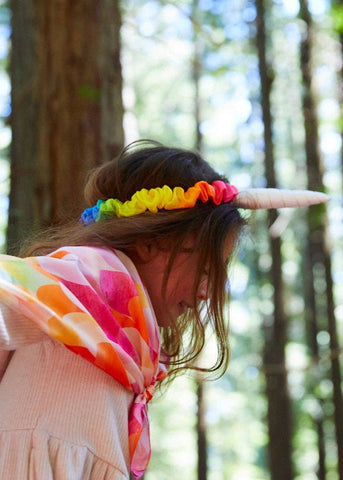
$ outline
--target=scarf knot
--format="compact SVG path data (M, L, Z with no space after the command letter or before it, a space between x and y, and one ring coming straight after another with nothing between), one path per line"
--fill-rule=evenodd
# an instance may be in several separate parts
M156 385L152 384L147 387L146 387L144 391L144 395L146 400L146 403L150 403L148 402L152 399L154 392L155 386Z

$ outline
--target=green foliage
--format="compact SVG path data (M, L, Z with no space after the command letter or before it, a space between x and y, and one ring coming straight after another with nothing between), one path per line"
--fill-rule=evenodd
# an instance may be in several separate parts
M337 2L333 2L331 8L331 10L333 25L334 30L338 33L341 34L343 33L343 5Z

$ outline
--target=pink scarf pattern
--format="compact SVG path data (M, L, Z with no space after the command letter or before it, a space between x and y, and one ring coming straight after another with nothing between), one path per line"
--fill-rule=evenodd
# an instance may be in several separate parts
M121 252L93 247L64 247L46 256L32 257L23 259L0 254L0 301L18 310L47 334L110 375L134 393L134 401L129 413L129 444L132 475L137 478L144 474L149 462L151 453L147 404L153 395L155 383L167 375L166 367L160 361L160 337L157 322L147 294L136 270L129 258Z

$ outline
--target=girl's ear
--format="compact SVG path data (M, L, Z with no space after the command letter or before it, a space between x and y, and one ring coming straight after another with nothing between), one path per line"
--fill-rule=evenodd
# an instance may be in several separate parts
M142 263L146 263L156 256L157 252L157 247L152 242L148 240L148 241L139 242L136 246L136 250L137 260Z

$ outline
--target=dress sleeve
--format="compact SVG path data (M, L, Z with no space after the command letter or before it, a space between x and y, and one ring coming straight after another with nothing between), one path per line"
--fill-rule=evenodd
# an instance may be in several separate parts
M10 351L36 343L44 340L48 336L39 325L39 319L46 315L44 305L38 302L35 297L35 292L43 283L43 281L48 282L49 278L38 271L34 259L29 264L28 260L7 255L0 255L0 351ZM3 363L0 356L0 368ZM2 353L3 358L6 354Z
M5 372L11 356L11 351L24 346L41 341L47 336L31 321L20 313L0 302L0 383Z

